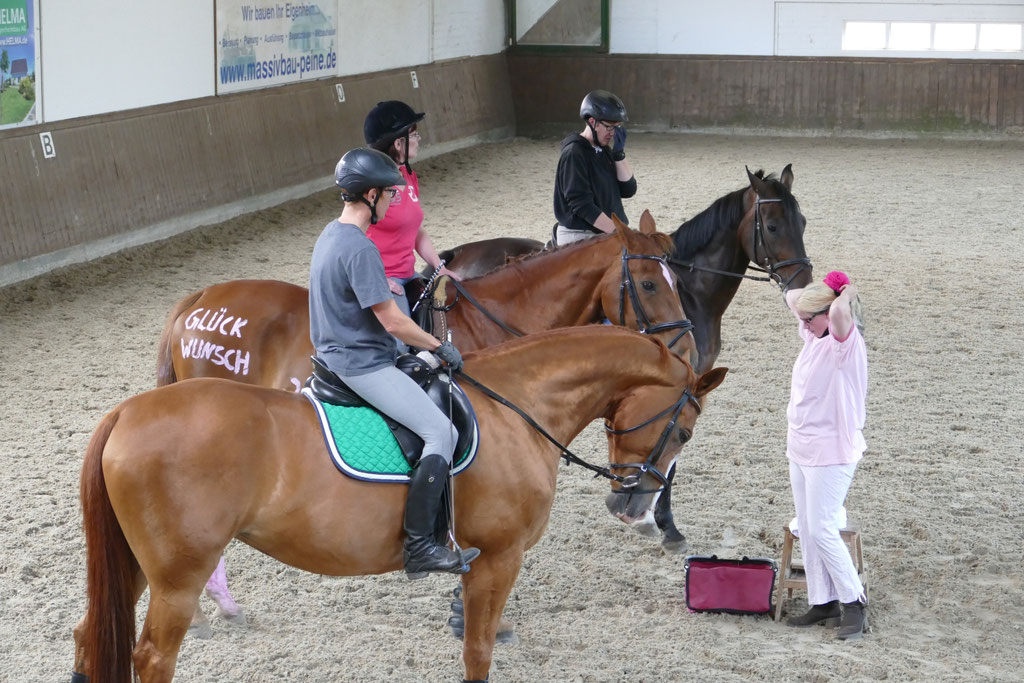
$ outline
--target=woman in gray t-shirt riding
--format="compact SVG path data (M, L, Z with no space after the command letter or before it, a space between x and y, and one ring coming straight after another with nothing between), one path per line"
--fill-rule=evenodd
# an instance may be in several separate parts
M454 370L461 368L462 358L451 342L440 342L417 326L396 304L388 283L380 253L366 235L367 229L385 216L396 187L406 182L392 158L378 151L360 147L345 154L336 166L335 179L345 203L340 217L327 225L318 239L311 258L309 292L311 341L320 360L368 403L415 432L424 440L423 455L411 475L404 526L407 535L403 556L405 571L412 575L433 572L461 573L464 565L480 554L476 548L463 549L462 555L435 542L433 533L457 438L456 429L413 380L396 368L396 338L409 346L431 350Z

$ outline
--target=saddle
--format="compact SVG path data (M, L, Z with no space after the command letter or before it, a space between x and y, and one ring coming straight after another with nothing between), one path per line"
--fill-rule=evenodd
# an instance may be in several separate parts
M477 428L475 416L471 404L462 390L451 382L447 375L417 355L405 354L398 358L397 367L416 382L457 428L459 435L455 450L456 458L472 449L477 438ZM313 372L306 384L315 398L326 403L346 407L372 407L350 388L318 358L312 356ZM424 442L417 434L384 414L378 413L394 436L410 467L414 467L422 455Z

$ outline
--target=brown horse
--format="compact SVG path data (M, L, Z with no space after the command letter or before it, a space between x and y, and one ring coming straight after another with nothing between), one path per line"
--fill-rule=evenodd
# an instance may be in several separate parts
M98 683L130 683L133 663L142 683L167 683L173 677L178 651L205 582L225 545L234 537L283 562L319 574L344 576L391 572L402 569L404 486L356 481L338 473L327 454L313 407L300 395L216 379L199 379L166 386L128 399L105 416L94 433L83 462L81 492L87 552L88 611L75 629L75 672ZM689 364L660 342L617 327L602 326L544 332L465 356L465 373L522 409L559 442L568 443L593 420L603 416L609 429L610 509L625 523L648 514L660 490L664 472L691 434L704 396L724 380L725 367L697 376ZM466 622L463 656L466 680L484 680L488 674L498 620L527 550L539 541L547 524L556 487L560 451L517 414L480 393L468 380L462 383L474 404L482 438L475 464L457 478L453 492L459 544L483 551L463 578ZM148 584L151 598L141 634L136 645L134 606Z
M481 277L464 281L461 286L480 306L472 305L466 296L449 293L459 301L445 314L457 348L466 352L502 342L514 336L506 327L522 333L594 323L606 318L633 328L650 328L668 344L678 337L678 328L660 329L659 324L686 320L663 258L672 250L670 236L657 232L653 220L646 211L638 232L620 224L612 235L549 251L510 264ZM195 377L219 377L267 387L297 390L310 373L309 357L314 352L309 339L308 290L285 282L242 280L213 285L186 297L175 306L166 323L159 344L157 386ZM679 353L692 353L693 341L687 334L672 346Z
M479 277L507 264L511 260L521 258L539 252L546 246L539 241L527 238L499 237L462 244L451 249L438 251L439 258L445 261L447 267L466 279ZM420 271L422 276L429 277L432 271L428 266Z

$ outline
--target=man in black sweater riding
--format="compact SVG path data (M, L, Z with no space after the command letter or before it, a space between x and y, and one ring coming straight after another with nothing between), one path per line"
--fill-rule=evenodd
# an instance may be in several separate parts
M556 174L554 196L554 211L557 222L555 229L555 242L561 245L614 231L613 213L624 223L628 223L621 200L636 195L637 184L629 164L625 159L626 131L622 124L628 119L625 106L617 96L605 90L594 90L587 94L580 107L580 115L586 124L582 133L574 133L563 140Z

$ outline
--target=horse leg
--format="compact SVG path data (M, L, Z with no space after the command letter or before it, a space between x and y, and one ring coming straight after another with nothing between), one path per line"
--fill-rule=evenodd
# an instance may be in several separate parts
M668 480L670 485L660 494L655 506L655 520L658 527L662 532L662 546L664 551L669 554L681 554L687 550L688 546L685 538L676 527L671 507L671 493L676 472L676 463L673 463L667 475Z
M150 602L142 632L133 654L134 663L141 683L170 683L174 673L178 652L189 626L194 609L202 590L202 578L184 577L175 586L168 583L151 586Z
M228 588L224 556L221 555L216 568L205 585L205 594L217 603L216 615L232 623L244 625L245 618L241 608L232 597Z
M463 654L466 681L483 681L487 679L492 660L496 634L506 601L520 569L523 552L517 548L498 553L484 552L474 563L470 572L463 576L463 592L465 623Z

